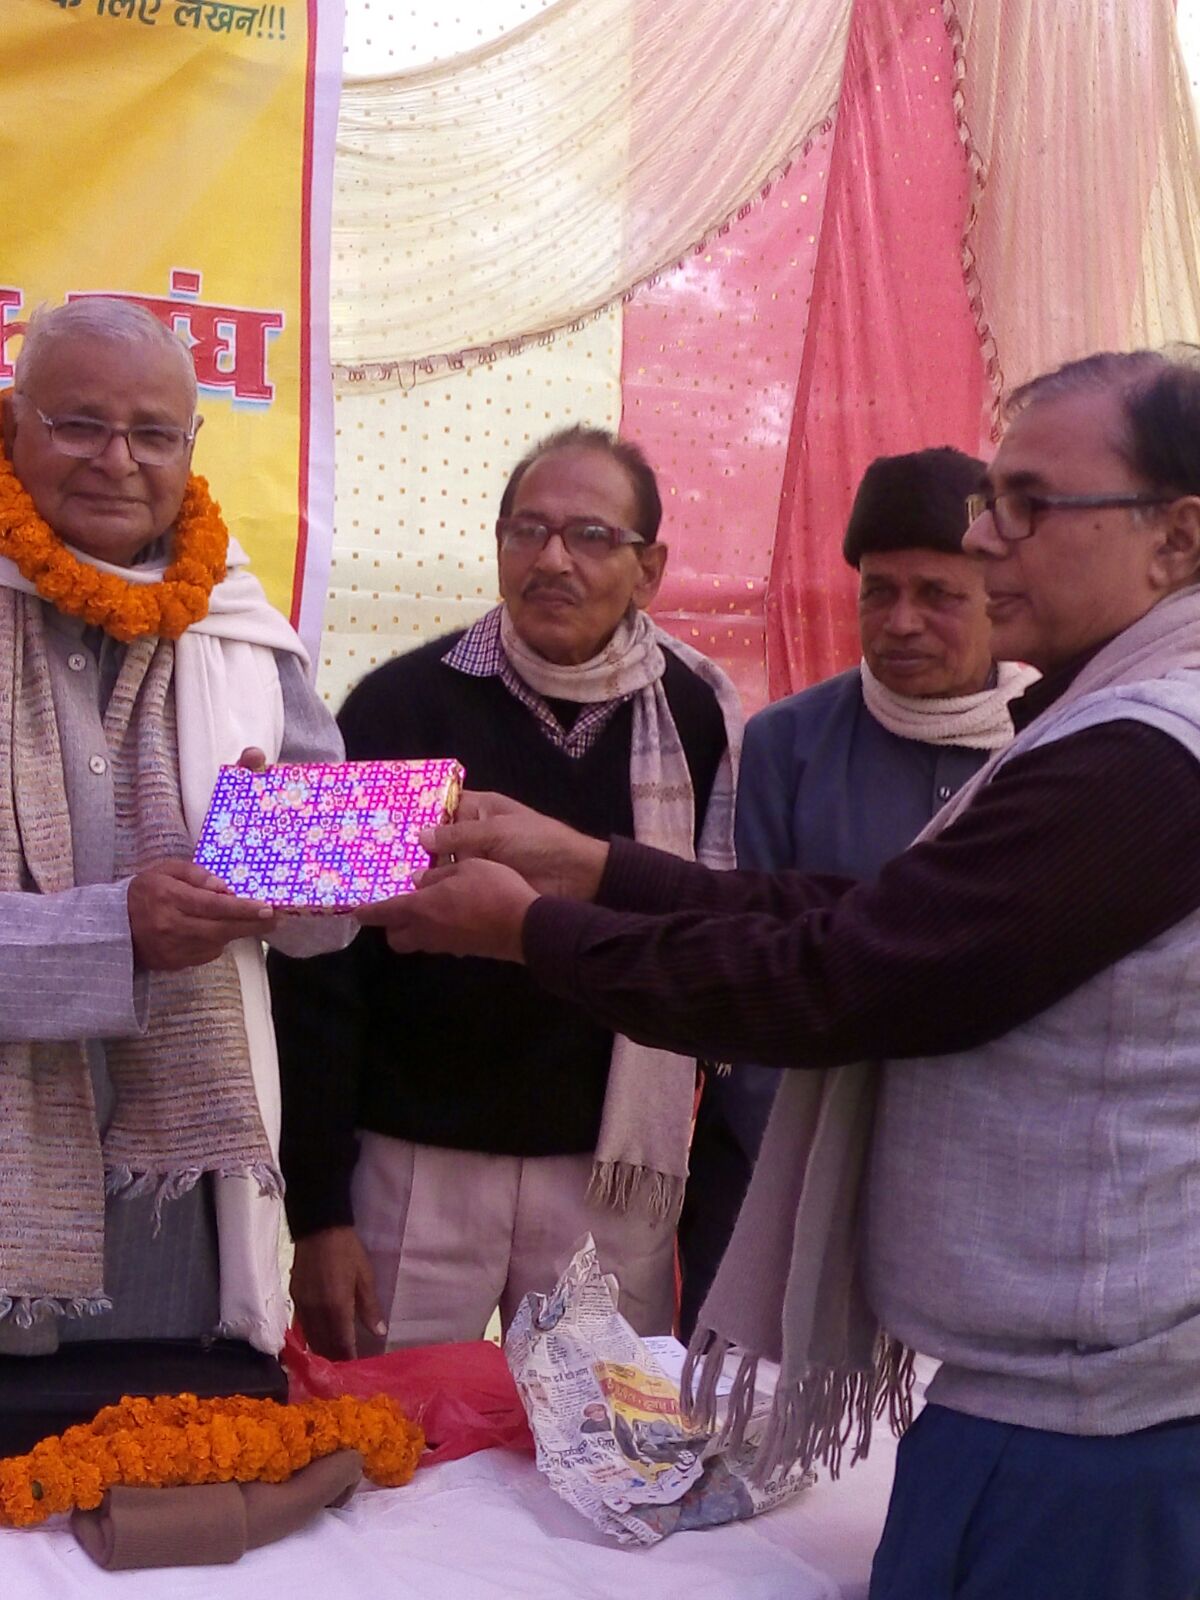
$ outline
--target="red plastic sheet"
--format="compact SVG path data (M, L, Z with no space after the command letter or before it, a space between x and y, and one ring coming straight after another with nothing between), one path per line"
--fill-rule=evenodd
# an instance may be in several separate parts
M293 1329L288 1334L281 1357L289 1378L289 1396L292 1401L348 1395L365 1398L385 1393L425 1430L428 1447L419 1465L429 1466L493 1447L533 1453L534 1445L520 1399L499 1346L484 1341L424 1346L347 1362L332 1362L312 1352Z

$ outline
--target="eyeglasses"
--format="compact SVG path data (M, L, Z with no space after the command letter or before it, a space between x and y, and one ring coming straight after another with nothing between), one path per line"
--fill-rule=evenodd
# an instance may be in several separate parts
M998 494L979 492L966 497L967 522L972 523L986 512L992 516L996 532L1006 543L1020 542L1035 534L1037 516L1056 510L1070 510L1131 508L1172 503L1176 496L1159 494L1149 491L1133 493L1063 494L1033 495L1019 489Z
M552 535L558 534L569 554L576 558L593 559L607 555L623 546L646 543L644 536L633 530L610 525L596 518L577 518L558 523L552 523L539 518L518 515L499 518L496 523L497 538L502 551L518 554L535 555L543 549Z
M150 424L121 427L110 425L96 418L68 415L51 418L35 406L38 417L47 429L52 445L63 454L78 459L93 459L104 453L115 435L124 438L132 460L143 466L166 466L177 462L196 436L200 419L195 419L191 430L165 425Z

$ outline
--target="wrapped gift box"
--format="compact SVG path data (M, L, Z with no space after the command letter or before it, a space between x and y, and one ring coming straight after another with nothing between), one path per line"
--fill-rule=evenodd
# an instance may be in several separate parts
M430 864L418 841L420 831L453 818L461 789L464 769L451 759L276 765L259 774L234 765L221 768L193 859L240 895L286 909L313 912L346 911L412 890L414 873Z

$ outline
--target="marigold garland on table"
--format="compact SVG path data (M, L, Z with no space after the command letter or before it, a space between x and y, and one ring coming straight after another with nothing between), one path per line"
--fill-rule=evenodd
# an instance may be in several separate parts
M0 1459L0 1526L28 1527L57 1513L97 1507L107 1489L116 1484L155 1487L250 1481L281 1482L312 1461L347 1447L363 1455L365 1476L378 1485L397 1488L411 1480L426 1441L420 1427L409 1421L391 1398L383 1395L367 1400L344 1396L291 1405L245 1397L205 1400L184 1393L176 1396L127 1398L100 1411L91 1423L70 1427L61 1435L42 1440L28 1454Z
M7 556L41 596L63 612L100 627L125 644L145 634L176 638L207 614L213 587L225 577L229 536L218 504L211 499L205 478L190 474L174 529L173 558L159 583L137 584L97 569L77 557L54 533L39 513L4 452L0 447L0 555Z

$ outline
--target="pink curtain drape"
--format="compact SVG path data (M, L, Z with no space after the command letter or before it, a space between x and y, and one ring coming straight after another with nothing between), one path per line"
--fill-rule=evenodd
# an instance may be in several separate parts
M625 311L622 364L622 429L643 445L660 475L666 508L664 535L673 552L655 616L732 672L748 710L847 666L857 657L853 575L840 558L841 537L858 478L873 457L945 442L978 451L984 432L986 389L979 337L964 286L962 248L972 177L954 103L955 56L941 8L920 0L857 0L835 128L818 137L761 204L745 213L707 251L638 293Z
M654 611L658 621L694 647L718 660L733 676L748 710L766 701L765 602L800 357L803 350L832 140L826 132L768 194L701 254L638 294L625 310L622 357L622 431L642 445L658 472L665 508L662 536L671 551L665 582Z
M989 455L1003 387L1094 349L1200 338L1200 187L1195 121L1174 30L1173 0L1068 0L1051 8L1030 0L854 0L834 133L821 136L758 208L740 217L711 248L636 297L626 312L622 372L623 428L645 444L665 484L672 559L658 610L661 620L732 670L750 710L850 665L858 655L854 575L840 558L841 539L858 480L874 456L946 444Z
M947 443L978 452L984 432L985 378L978 337L964 289L961 247L970 195L970 174L952 103L954 58L940 8L924 0L859 0L852 21L809 319L792 411L793 423L782 485L767 604L767 654L770 694L775 698L851 665L858 655L854 576L841 559L840 542L858 479L873 457Z

